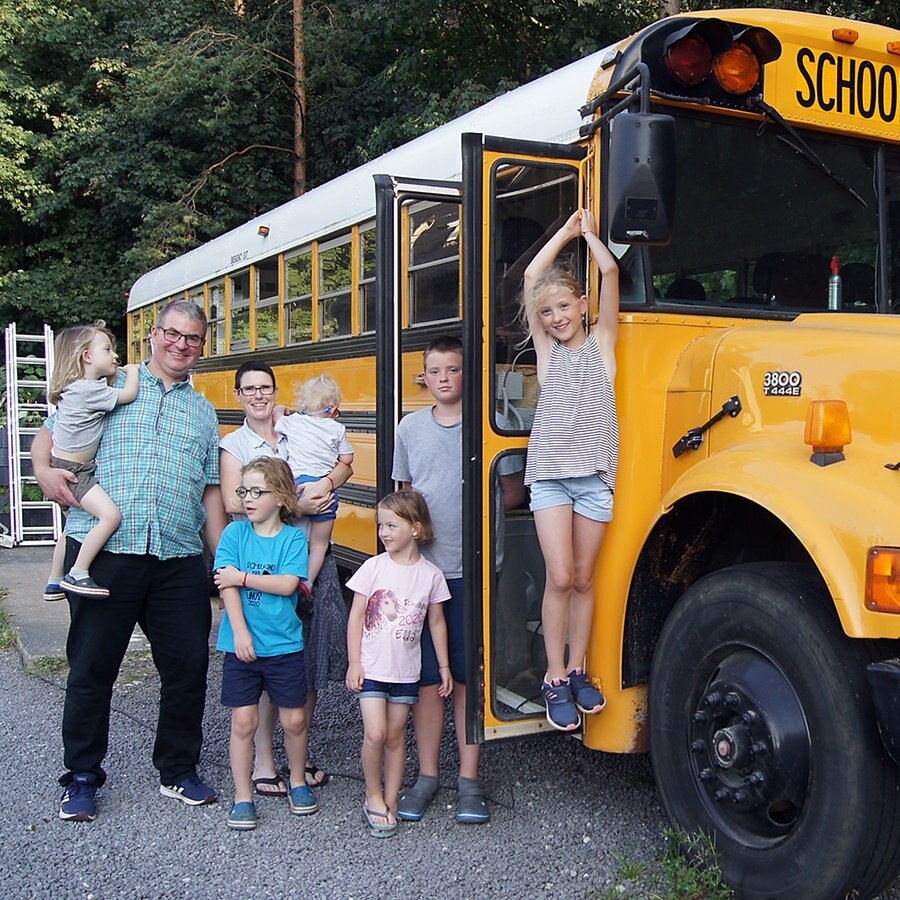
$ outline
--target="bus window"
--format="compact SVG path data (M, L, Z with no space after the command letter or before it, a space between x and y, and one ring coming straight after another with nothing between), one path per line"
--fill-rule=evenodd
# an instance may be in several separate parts
M259 263L256 268L257 282L256 321L256 348L278 345L278 259L271 259Z
M150 339L151 333L151 329L155 324L156 311L154 305L150 305L143 308L141 312L141 319L142 323L141 332L142 337L141 344L141 360L148 360L151 355Z
M677 162L677 225L670 245L650 248L656 302L790 312L828 311L828 282L832 257L848 268L849 289L840 309L855 311L874 311L873 291L866 286L869 271L873 274L878 236L873 147L868 143L807 134L803 138L845 187L795 152L779 129L717 119L714 124L696 116L680 116L678 121ZM697 172L718 170L717 178L697 178ZM851 191L866 201L865 207Z
M312 254L309 249L296 255L288 257L284 261L285 271L285 335L286 343L297 343L312 340Z
M361 332L371 332L376 330L375 309L375 268L376 234L373 222L369 227L360 228L359 236L360 240L359 302L360 328Z
M202 285L192 288L187 291L187 299L197 305L201 309L205 309L205 304L204 289Z
M348 235L337 240L320 245L318 257L319 317L320 338L330 338L352 334L351 299L352 277L351 261L352 251L351 237Z
M224 281L217 281L209 284L208 340L207 345L207 355L212 356L224 353L225 309L225 288Z
M230 305L230 351L248 349L250 345L250 270L245 270L229 276L231 288Z
M887 246L890 252L888 263L889 287L890 294L887 300L887 308L894 313L900 312L900 153L895 149L887 149L885 153L886 161L886 183L885 188L888 204L887 226L888 234Z
M456 203L421 202L410 207L408 216L409 242L409 321L411 325L458 318L460 289L459 274L460 206Z
M547 665L541 628L541 607L545 576L543 559L530 513L524 484L525 450L503 453L495 461L492 471L492 495L494 534L492 544L494 552L491 630L492 687L491 696L495 698L494 708L499 718L514 718L544 711L534 700L540 697L541 684Z
M537 399L537 384L534 352L530 343L522 347L525 332L518 317L524 270L547 239L578 206L578 172L574 167L548 163L531 165L517 162L513 164L500 163L493 168L495 206L492 215L492 295L497 408L494 427L501 433L519 433L530 431ZM584 263L580 248L574 242L560 256L561 264L570 266L583 277Z
M140 313L136 312L129 316L130 330L130 336L128 361L132 363L139 363L141 360Z

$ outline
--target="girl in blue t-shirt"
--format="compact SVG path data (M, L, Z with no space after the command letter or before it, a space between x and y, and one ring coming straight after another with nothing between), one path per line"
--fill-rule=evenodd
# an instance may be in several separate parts
M263 689L279 709L290 770L289 804L293 815L307 815L316 812L317 804L305 778L307 748L306 689L302 624L296 613L298 587L307 574L307 541L303 531L287 523L299 514L291 469L283 459L262 456L242 467L241 484L236 490L248 519L228 524L217 548L215 580L225 607L216 648L225 651L222 682L222 704L232 708L230 755L235 797L227 823L229 828L244 830L256 828L257 818L251 787L253 739L258 723L258 702Z

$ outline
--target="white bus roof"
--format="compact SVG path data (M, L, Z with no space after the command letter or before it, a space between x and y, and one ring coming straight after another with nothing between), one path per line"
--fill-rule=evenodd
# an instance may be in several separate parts
M374 218L375 197L373 175L383 174L415 179L458 180L461 176L461 134L470 132L537 141L568 143L575 141L582 121L577 111L606 50L602 50L522 86L422 136L249 221L140 277L129 292L128 311L154 302L304 244L321 236L348 230L352 224ZM267 237L257 233L260 225L269 228Z

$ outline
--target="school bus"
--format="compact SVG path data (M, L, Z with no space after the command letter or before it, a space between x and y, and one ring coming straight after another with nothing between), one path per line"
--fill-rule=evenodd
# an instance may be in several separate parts
M724 876L742 898L872 897L894 881L900 864L900 372L900 33L867 23L775 10L728 10L666 18L589 57L520 88L149 273L130 292L128 319L130 360L147 358L149 329L162 302L182 296L203 305L210 319L208 343L193 380L217 407L223 430L241 422L230 390L236 365L253 356L273 363L284 395L308 375L326 370L342 384L344 419L357 450L354 478L343 491L334 552L349 569L376 550L373 503L389 489L395 428L400 417L430 400L420 380L422 348L438 333L460 334L464 345L463 514L469 655L469 738L488 741L549 730L538 695L544 667L540 614L544 570L527 505L504 503L497 466L504 457L524 457L537 394L534 357L515 315L523 269L564 218L580 205L594 210L620 264L622 292L617 384L622 452L613 521L596 567L596 614L587 666L601 676L609 706L578 734L586 747L609 752L650 752L664 810L683 830L711 835ZM596 310L597 276L574 243L570 250Z

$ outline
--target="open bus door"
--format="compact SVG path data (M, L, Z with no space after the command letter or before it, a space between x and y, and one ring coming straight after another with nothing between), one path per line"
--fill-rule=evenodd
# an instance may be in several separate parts
M453 182L407 179L389 175L376 175L375 179L376 201L376 485L378 500L393 491L392 467L397 425L404 411L411 411L410 403L423 402L428 393L417 379L422 370L421 355L427 340L435 334L434 328L420 321L410 308L420 294L427 294L433 301L430 306L440 316L440 310L451 310L455 320L459 312L459 243L461 185ZM430 259L418 269L417 233L426 229L431 232L455 233L456 249L443 252L441 262ZM427 287L416 293L423 279L427 280ZM413 322L424 327L410 329Z
M583 206L581 167L588 151L582 146L517 141L475 134L463 135L463 336L465 363L463 430L463 522L468 674L467 734L469 741L486 741L548 730L540 689L546 666L541 624L544 567L524 484L525 451L538 395L534 352L517 318L524 269L546 240L576 208ZM583 272L585 260L579 255L574 264ZM581 248L572 244L572 254L582 254Z

